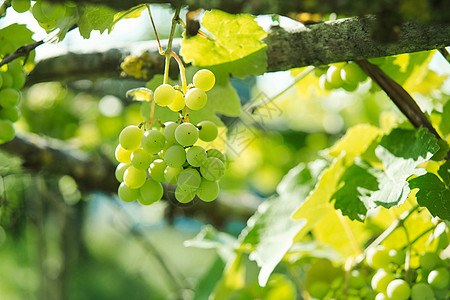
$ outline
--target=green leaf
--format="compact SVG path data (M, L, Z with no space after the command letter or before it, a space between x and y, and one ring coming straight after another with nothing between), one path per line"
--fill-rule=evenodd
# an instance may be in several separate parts
M292 214L305 199L318 180L317 174L321 173L327 164L321 160L307 165L301 164L289 172L282 181L280 189L280 196L267 200L258 207L258 211L248 220L247 228L243 230L240 238L243 248L252 248L249 258L256 261L261 268L258 279L260 285L265 286L270 275L276 266L281 260L292 245L295 237L304 226L306 221L295 221L290 218Z
M213 264L209 269L200 279L194 290L195 294L194 300L201 300L208 299L210 295L214 290L216 283L220 281L225 267L225 263L221 258L217 257Z
M4 28L0 29L0 56L13 53L14 51L23 46L35 42L32 38L33 32L26 27L26 25L14 23Z
M101 33L107 29L113 24L116 11L112 9L105 5L97 5L85 4L79 7L80 11L80 19L78 23L79 29L80 34L85 38L89 38L92 30L99 30Z
M142 11L146 9L146 4L141 4L124 11L122 11L115 14L113 22L110 25L108 29L108 33L110 33L113 29L116 24L121 20L125 18L135 18L139 17L142 13Z
M235 76L242 77L252 74L260 74L264 73L267 67L266 46L261 40L268 35L257 23L254 19L255 17L248 14L229 14L219 10L212 10L205 13L202 20L202 25L207 31L210 37L208 39L200 35L188 38L184 37L181 43L181 48L180 53L183 57L184 61L199 66L223 65Z
M443 134L445 136L449 134L450 132L450 101L447 101L443 108L441 123L439 124L439 128Z
M229 260L220 281L216 285L213 293L209 299L214 300L226 300L237 290L242 289L245 285L245 265L243 262L242 253L235 254L235 259Z
M448 161L439 168L438 173L443 180L442 182L434 173L428 173L410 180L409 182L412 189L418 188L419 189L416 194L416 198L419 205L428 209L433 216L443 219L450 220L450 162Z

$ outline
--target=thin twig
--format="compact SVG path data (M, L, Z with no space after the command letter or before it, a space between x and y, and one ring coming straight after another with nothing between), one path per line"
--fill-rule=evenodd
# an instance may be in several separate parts
M0 18L4 17L6 15L6 11L11 5L12 0L4 0L1 6L0 7Z
M26 56L32 51L36 48L44 43L43 39L40 41L36 42L23 46L19 48L11 54L5 57L0 63L0 67L22 56Z
M440 48L439 51L448 62L450 63L450 54L448 50L444 47L442 48Z

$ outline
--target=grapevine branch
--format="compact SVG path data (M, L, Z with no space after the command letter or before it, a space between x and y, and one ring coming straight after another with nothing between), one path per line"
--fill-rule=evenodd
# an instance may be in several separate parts
M39 46L45 43L41 40L21 47L16 50L11 54L7 56L0 61L0 67L11 62L12 61L22 56L26 56L27 57L31 51L32 51Z
M440 52L446 60L450 63L450 54L448 50L444 47L439 49Z

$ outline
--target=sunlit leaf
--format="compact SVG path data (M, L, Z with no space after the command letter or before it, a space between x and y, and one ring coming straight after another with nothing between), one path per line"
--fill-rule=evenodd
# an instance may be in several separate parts
M137 88L127 91L126 96L126 97L134 101L151 101L153 98L153 94L152 90L145 88Z

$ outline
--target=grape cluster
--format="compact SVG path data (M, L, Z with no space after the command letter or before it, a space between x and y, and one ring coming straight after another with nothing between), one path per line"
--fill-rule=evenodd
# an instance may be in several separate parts
M37 0L32 8L32 13L34 17L38 22L40 26L49 32L55 29L59 20L65 17L68 17L74 14L76 8L76 4L71 1L67 1L59 3L43 0ZM30 10L30 0L12 0L12 5L13 9L20 13Z
M407 272L405 269L406 256L404 252L393 249L387 249L383 246L379 246L368 250L365 260L354 267L351 271L343 272L344 276L338 276L330 283L319 281L312 283L308 289L310 296L316 299L346 299L405 300L409 299L414 300L418 300L449 299L450 295L449 289L450 283L450 277L449 272L450 264L448 260L443 260L436 252L426 252L417 256L421 267L415 268L410 268Z
M15 132L13 123L17 121L20 117L20 111L18 107L20 98L20 94L18 90L24 86L26 78L22 65L17 61L11 61L5 69L0 69L0 143L8 142L14 138Z
M145 131L142 126L129 126L123 129L119 136L119 144L116 149L115 156L120 163L117 167L115 174L120 184L117 195L124 201L129 202L137 200L144 205L149 205L161 199L163 195L163 187L161 182L176 183L175 198L181 203L187 203L193 200L195 196L207 203L217 198L219 191L218 181L225 173L225 157L223 153L216 149L205 150L202 146L195 145L197 141L212 142L218 137L218 127L212 121L203 121L195 125L187 121L183 118L179 118L176 122L169 121L162 124L161 129L152 128ZM175 111L180 111L186 106L193 110L201 109L207 102L205 91L209 90L214 86L215 80L214 74L208 70L199 70L194 77L194 85L189 88L185 95L182 91L167 84L160 85L154 92L154 101L160 106L166 106Z
M326 68L319 67L314 70L315 75L319 77L319 84L323 89L330 90L342 88L347 91L351 92L356 90L358 87L360 82L364 82L367 78L366 74L355 62L349 62L344 65L339 67L334 65L330 66Z

